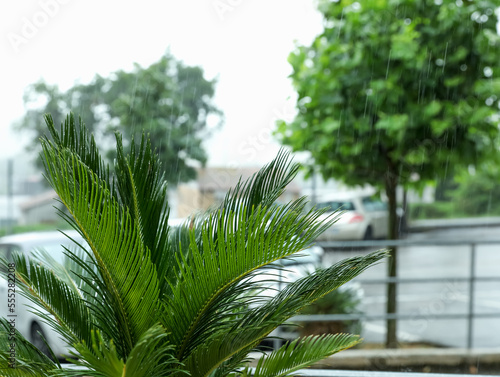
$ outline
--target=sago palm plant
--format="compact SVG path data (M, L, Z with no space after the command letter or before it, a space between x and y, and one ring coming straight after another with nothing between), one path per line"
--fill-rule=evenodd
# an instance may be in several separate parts
M219 376L247 374L249 355L274 329L306 306L350 280L385 256L384 252L375 252L363 257L350 258L292 283L271 297L261 297L254 277L280 258L288 258L308 247L336 218L319 222L320 210L305 211L306 200L302 198L280 206L274 204L299 169L283 151L259 172L230 191L218 207L192 218L182 226L171 228L168 224L167 188L161 174L160 163L145 136L137 146L132 142L129 153L125 153L121 137L117 135L116 159L112 170L103 163L93 138L71 115L57 132L50 116L45 117L51 137L42 141L46 177L67 209L61 214L81 235L86 242L78 252L67 251L72 267L66 269L20 255L15 257L17 281L26 296L43 309L40 314L66 341L73 351L72 363L79 368L71 369L44 355L20 335L16 334L16 368L9 368L9 355L6 346L0 350L1 374L8 376L163 376L186 373L192 376ZM252 373L256 376L284 376L357 343L358 336L342 334L309 337L295 341L261 357L257 367ZM4 320L0 344L6 344L9 333L8 323Z

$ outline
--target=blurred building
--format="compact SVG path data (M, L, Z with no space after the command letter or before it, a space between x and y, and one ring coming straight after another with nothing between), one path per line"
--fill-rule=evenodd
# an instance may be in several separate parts
M261 167L249 168L228 168L206 167L208 168L199 169L197 179L186 184L180 184L176 189L170 193L169 198L171 206L171 218L183 218L199 211L206 210L220 203L224 198L230 189L236 187L239 182L243 182L259 171ZM301 196L301 186L292 181L288 186L280 201L287 202Z
M54 190L49 190L37 195L31 196L19 205L21 215L18 222L21 225L44 224L54 224L61 221L61 219L56 209L62 209L64 208L63 204L56 200L58 197Z

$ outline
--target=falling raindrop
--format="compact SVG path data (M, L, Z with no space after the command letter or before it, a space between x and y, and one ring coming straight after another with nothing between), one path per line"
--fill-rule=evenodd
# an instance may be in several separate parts
M411 19L410 18L406 18L404 21L404 22L406 25L410 25L411 23Z
M386 73L386 80L388 77L390 64L391 58L392 49L391 51L390 49L389 54L387 66Z
M444 60L442 59L436 59L435 64L439 66L443 66L444 64Z
M485 102L487 106L491 106L494 102L494 101L493 97L488 97L485 101Z
M472 21L476 21L478 20L480 16L480 12L476 11L472 13L471 18Z
M459 7L463 6L463 1L461 0L457 0L456 3L457 6Z
M491 16L494 12L493 9L490 8L486 10L486 14L487 16Z
M466 71L468 67L467 66L466 64L462 64L460 67L461 72L462 71Z
M356 11L359 11L361 8L361 4L358 2L356 2L352 4L352 9Z
M444 2L441 0L434 0L434 3L439 6L440 5Z

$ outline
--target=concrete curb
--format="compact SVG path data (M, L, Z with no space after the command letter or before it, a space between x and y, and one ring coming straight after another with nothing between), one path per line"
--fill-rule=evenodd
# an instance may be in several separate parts
M343 369L355 369L359 370L366 369L379 370L385 368L408 368L422 366L437 366L441 367L446 366L473 365L500 364L500 348L486 349L459 349L453 348L449 349L445 348L417 348L413 349L394 349L372 350L347 350L332 356L318 364L316 367Z
M447 370L456 373L457 369L471 371L479 366L484 370L500 371L500 348L474 349L450 348L414 348L410 349L389 349L367 350L345 350L313 365L312 369L328 369L368 371L426 371ZM255 367L261 354L251 354L255 358L249 365Z

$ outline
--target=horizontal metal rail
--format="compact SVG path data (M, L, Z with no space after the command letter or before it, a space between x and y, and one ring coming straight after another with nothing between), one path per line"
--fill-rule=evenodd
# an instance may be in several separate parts
M449 282L451 279L455 282L470 282L470 277L457 277L449 276L451 277L433 278L397 278L371 279L356 279L357 282L367 284L378 284L397 283L401 284L414 283L430 283ZM475 277L474 280L478 282L487 282L500 281L500 277L489 276L487 277Z
M316 245L325 248L339 248L360 247L364 248L373 247L389 247L394 246L398 247L413 246L450 246L485 245L500 245L500 239L470 240L461 240L457 239L453 240L439 239L423 239L419 240L407 239L400 239L398 240L380 240L358 241L329 241L327 242L323 241L314 243Z
M409 314L405 313L385 314L366 315L353 313L354 314L318 314L298 315L289 319L287 323L304 322L329 322L355 320L383 320L387 319L406 320L413 320L422 318L429 319L462 319L467 317L469 313L453 313L431 314ZM500 318L500 313L494 312L496 313L475 313L474 318Z
M388 277L381 279L357 279L358 283L371 284L381 284L436 283L453 281L468 283L468 307L465 313L414 314L402 313L369 315L361 314L343 314L299 315L292 318L289 322L311 322L361 320L412 320L421 318L430 319L467 319L467 349L472 348L474 327L473 323L475 318L500 318L500 312L488 313L478 313L474 312L475 292L475 284L479 282L500 282L500 276L476 276L476 261L477 245L500 245L500 240L496 239L472 240L465 240L425 239L419 240L401 239L399 240L342 241L317 242L316 245L328 249L340 249L347 250L351 249L364 250L371 248L410 247L449 246L467 246L470 252L468 276L450 276L435 278L412 278Z

